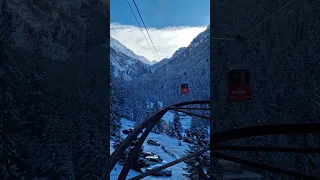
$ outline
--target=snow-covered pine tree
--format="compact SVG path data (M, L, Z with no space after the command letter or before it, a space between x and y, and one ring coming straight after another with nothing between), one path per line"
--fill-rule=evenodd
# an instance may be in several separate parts
M157 133L162 133L164 130L164 120L162 119L160 119L156 124L154 128L155 128L154 132Z
M116 136L116 134L119 130L121 127L121 123L120 119L122 114L124 114L121 111L124 101L124 89L122 81L119 79L121 78L111 77L110 86L110 136Z
M169 137L174 137L175 135L173 122L170 120L169 119L167 134Z
M160 118L159 120L156 124L152 130L152 132L156 133L160 133L164 131L163 122L162 118L161 120ZM160 110L161 107L160 106L159 101L155 101L157 102L153 104L153 106L150 111L150 113L151 111L150 116Z
M186 165L187 163L187 167L185 170L189 173L184 175L190 179L194 179L205 180L209 179L210 175L211 174L207 174L210 172L210 155L207 151L199 156L195 157L185 161ZM196 139L196 140L193 145L189 145L190 150L187 151L188 154L190 154L198 151L203 149L207 146L203 139ZM201 130L205 131L202 133L204 133L208 131L204 128Z
M192 117L191 123L189 129L190 129L190 133L191 137L195 137L197 139L205 139L208 135L208 128L205 121L204 120L204 119L196 117L194 117L193 119Z
M173 127L174 128L173 131L175 133L174 137L177 138L182 138L182 127L179 113L178 112L174 112Z

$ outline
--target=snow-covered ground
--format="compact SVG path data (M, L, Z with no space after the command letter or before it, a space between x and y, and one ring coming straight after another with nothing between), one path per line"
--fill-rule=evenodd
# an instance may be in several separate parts
M188 143L182 142L181 146L178 145L178 139L172 138L164 134L156 134L151 132L146 139L143 145L144 152L152 152L158 155L163 159L168 162L173 161L186 155L186 152L189 148ZM182 162L171 167L172 171L172 177L158 176L148 176L142 179L149 180L157 179L178 180L182 180L187 179L182 175L187 172L182 169L186 167L186 164ZM259 174L246 171L244 171L240 173L225 172L224 176L226 180L227 179L260 179L261 177ZM124 165L116 164L112 171L110 175L110 180L116 180L118 177ZM122 124L121 133L125 129L134 128L134 122L128 120L124 118L121 119ZM184 120L181 121L183 129L188 129L191 122L192 117L188 116L184 116ZM168 122L173 120L174 115L172 112L168 112L161 118ZM158 146L155 146L147 144L147 139L154 139L160 142L161 146ZM128 174L127 179L132 178L140 174L140 173L133 170L130 170ZM110 155L114 150L113 146L113 142L111 139L110 146ZM169 154L163 150L161 145L165 147L165 149L171 153ZM122 134L124 138L128 135Z
M181 119L181 123L182 127L184 130L189 128L191 123L192 117L190 116L181 116L180 119ZM167 125L169 122L169 121L173 122L174 117L174 113L170 111L169 111L161 118L166 121Z
M167 135L163 134L156 134L151 132L144 143L143 146L145 152L152 152L158 155L163 159L168 162L174 161L175 160L181 157L185 156L186 151L189 147L188 148L188 143L182 142L182 146L178 146L178 140L174 138L168 137ZM182 169L186 167L186 164L182 162L171 167L172 171L172 176L170 177L158 176L149 176L142 179L159 179L176 180L180 180L187 179L181 174L186 173L186 172ZM112 171L110 175L110 179L113 180L117 179L123 167L122 165L118 164L117 164ZM164 146L166 149L168 151L175 155L175 157L165 152L164 151L161 147L162 146L155 146L147 144L147 140L152 138L160 142L160 144ZM121 133L123 129L134 128L134 122L128 120L124 118L121 119L122 123L122 126ZM133 170L130 170L128 175L127 177L128 179L136 176L141 174ZM110 144L110 153L111 155L114 150L113 146L112 148L113 141L111 141ZM172 116L172 113L168 113L165 118ZM123 134L123 137L126 137L128 135Z

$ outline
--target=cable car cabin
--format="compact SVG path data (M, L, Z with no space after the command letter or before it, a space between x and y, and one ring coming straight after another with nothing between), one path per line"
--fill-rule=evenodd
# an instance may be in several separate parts
M233 69L228 71L227 80L228 78L228 101L231 102L245 102L249 100L251 95L250 88L250 74L248 70L246 69Z
M188 89L188 84L184 83L186 84L181 84L181 94L188 94L189 90Z

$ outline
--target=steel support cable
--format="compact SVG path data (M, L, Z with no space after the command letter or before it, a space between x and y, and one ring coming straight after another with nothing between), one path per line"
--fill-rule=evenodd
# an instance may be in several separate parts
M160 119L167 111L167 109L165 109L154 115L150 118L150 121L145 130L139 139L130 155L123 168L119 176L118 180L125 180L129 171L131 168L133 164L133 162L137 156L145 140L151 131L152 129Z
M147 33L154 48L157 55L159 59L159 62L161 60L159 55L158 54L158 53L151 38L149 33L144 22L139 10L136 4L135 0L133 0L135 6L140 17L140 19L141 19Z
M137 180L145 177L150 175L154 173L162 170L169 167L184 161L193 157L198 156L205 152L210 150L211 149L207 147L202 150L198 151L186 156L173 161L169 163L163 165L150 171L143 173L130 179L131 180Z
M214 145L210 145L212 150L219 150L238 151L242 151L261 152L279 152L279 153L284 152L288 152L307 153L320 153L320 148L313 148L295 147L285 147L267 146L269 147L253 146L235 145L227 145L218 144Z
M140 24L131 6L128 0L126 0L131 10L131 11L135 18L139 26L141 31L143 34L143 35L147 42L149 47L152 51L152 52L155 57L156 58L157 58L148 40L144 33Z
M290 1L279 9L272 14L256 25L245 33L242 35L245 36L251 32L257 27L262 24L269 19L279 12L290 4L294 2L295 1L297 0L292 0ZM237 38L211 38L209 39L218 40L237 40Z
M237 128L225 131L212 133L210 136L210 140L212 144L224 142L231 140L239 139L244 138L256 136L273 135L280 134L301 133L319 133L320 131L320 123L293 123L291 124L277 124L259 125L240 128Z
M268 164L264 164L247 160L240 158L224 154L219 152L213 151L211 151L210 154L211 157L215 157L217 158L226 160L241 164L249 166L255 168L257 168L270 171L273 172L279 173L290 176L304 179L313 180L320 180L320 177L314 176L303 172L297 171L292 170L278 167Z
M177 73L173 73L169 75L172 75L174 74L181 75L191 71L193 69L197 66L202 62L205 62L203 61L210 57L210 55L207 56L200 61L194 65L192 66L193 67L188 70L183 72Z
M248 33L252 32L256 27L257 27L272 17L283 9L287 6L297 0L292 0L290 1L283 6L272 14L256 25L248 31L245 33L244 34L245 37Z

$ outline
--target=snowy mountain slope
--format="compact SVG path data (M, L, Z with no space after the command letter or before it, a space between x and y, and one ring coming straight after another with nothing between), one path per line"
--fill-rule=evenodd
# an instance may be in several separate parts
M127 109L130 119L134 119L138 122L146 117L149 113L146 107L149 101L153 102L162 101L164 106L178 102L195 99L209 99L209 71L209 40L210 30L208 26L208 29L199 35L192 41L188 47L182 48L176 51L174 55L169 59L165 59L157 64L145 67L149 72L143 75L141 73L138 78L133 78L125 84L124 93L124 102L121 106L121 109ZM162 143L169 152L165 152L161 147L155 147L144 143L144 150L155 152L169 162L183 156L189 148L185 142L182 147L178 145L178 139L171 138L164 134L158 134L150 133L148 138L155 138ZM129 62L120 65L121 59L126 62L129 57L121 52L111 48L110 53L114 62L111 62L114 74L117 75L117 72L126 72L129 68L132 73L138 69L131 69L134 65L132 57ZM183 168L187 165L182 163L172 167L174 175L170 178L164 177L157 177L161 179L180 179L185 177L180 175L187 172ZM180 95L180 84L185 82L189 83L190 91L190 95ZM117 165L111 173L111 178L116 179L121 170L122 165ZM191 118L186 118L181 123L183 128L189 128L191 122ZM133 127L134 122L126 121L122 121L122 127ZM162 118L166 119L166 122L173 119L172 113L168 113ZM133 177L139 173L130 170L129 177ZM188 69L186 77L180 75ZM145 179L157 179L152 176ZM205 124L209 128L209 124ZM153 73L149 73L153 70Z
M1 120L0 136L11 141L1 141L1 147L0 175L1 179L89 179L109 179L107 149L109 125L105 123L108 118L108 88L105 84L108 80L108 55L109 47L103 45L110 40L106 34L109 30L107 22L109 21L109 1L100 1L82 0L68 1L62 0L44 1L2 0L0 4L0 52L1 56L0 75L1 82L0 95L1 103L0 108ZM37 126L27 127L32 124Z
M170 59L173 59L178 56L182 54L186 48L187 47L182 47L180 48L176 51L175 52Z
M172 56L173 57L167 58L165 58L159 62L157 62L154 64L150 65L150 69L152 73L153 72L160 67L166 64L171 60L183 53L186 48L187 47L182 47L180 48L176 51L175 52Z
M159 62L156 62L156 63L149 66L150 70L152 73L157 69L167 63L170 59L171 58L165 58Z
M151 63L152 65L158 63L158 61L153 60Z
M198 35L190 44L188 47L178 50L174 58L152 65L154 67L163 62L161 66L156 68L153 73L136 80L129 84L131 90L133 89L140 94L140 99L147 101L150 97L164 101L164 106L183 101L199 99L205 100L210 98L210 90L209 86L210 82L210 65L209 61L210 57L210 26L206 30ZM190 93L185 95L180 95L180 86L183 82L189 84ZM135 104L135 102L128 102L128 104Z
M129 81L143 76L144 75L149 73L148 65L145 64L139 61L128 56L120 51L118 51L111 47L110 50L110 65L111 75L116 77L120 77L124 79L125 81Z
M148 60L148 59L142 56L136 55L134 52L123 45L118 41L115 39L111 37L110 38L110 47L111 47L116 50L121 52L126 55L132 58L133 59L139 60L140 61L146 64L152 64L155 63Z

